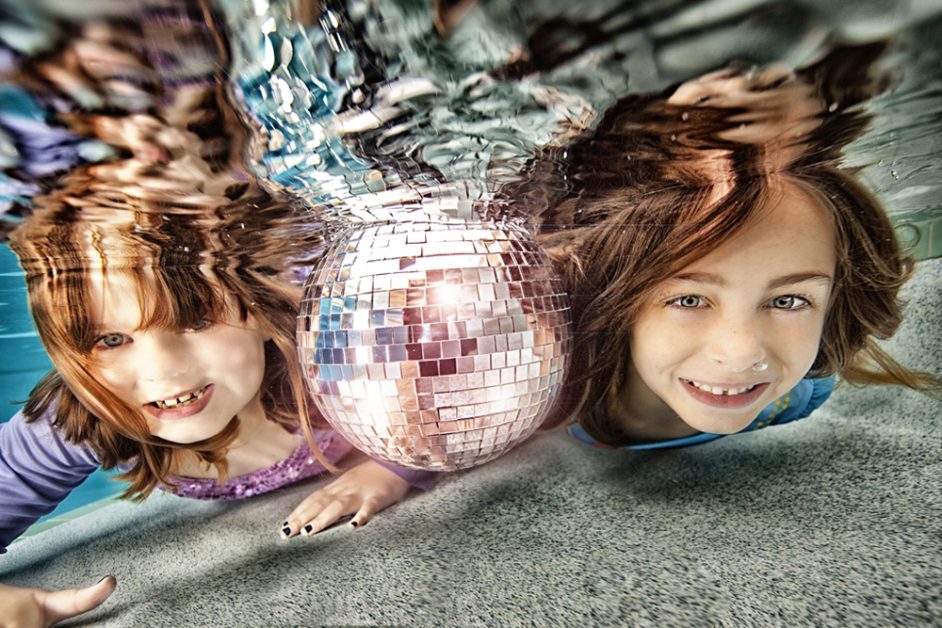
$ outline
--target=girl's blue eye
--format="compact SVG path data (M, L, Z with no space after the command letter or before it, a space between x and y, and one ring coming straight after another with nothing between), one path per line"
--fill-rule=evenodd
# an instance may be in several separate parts
M801 309L811 304L807 299L794 295L785 295L774 298L770 303L771 307L775 309L792 310Z
M189 331L196 331L196 332L204 330L212 326L213 322L207 319L203 319L198 322L192 327L186 330Z
M101 336L96 340L95 345L98 347L108 349L113 349L121 346L130 341L130 338L123 334L117 333L110 333Z
M668 302L671 305L686 309L693 309L703 307L704 303L704 299L701 297L693 295L682 295L684 296L677 297Z

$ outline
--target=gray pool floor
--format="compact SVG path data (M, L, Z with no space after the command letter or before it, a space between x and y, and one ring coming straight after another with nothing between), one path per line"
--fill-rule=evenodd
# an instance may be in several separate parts
M401 625L405 626L748 625L942 626L942 511L940 402L905 390L845 388L808 420L683 450L633 454L588 449L559 432L541 435L501 459L473 471L447 476L434 491L413 496L357 531L343 525L314 537L284 542L277 537L278 523L312 487L304 486L234 504L190 501L160 494L138 506L119 501L16 542L0 561L0 577L6 583L54 588L95 582L104 574L116 574L119 588L102 607L68 625L143 626ZM910 365L939 373L942 350L942 260L925 261L907 291L911 310L900 334L887 346Z

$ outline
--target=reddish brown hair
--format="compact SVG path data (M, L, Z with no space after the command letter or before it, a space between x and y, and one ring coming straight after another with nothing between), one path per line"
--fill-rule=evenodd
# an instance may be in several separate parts
M30 308L41 338L56 368L34 388L23 412L31 421L54 408L54 425L71 442L87 442L97 451L105 468L132 461L133 467L121 476L132 483L124 495L142 499L169 476L180 450L191 449L225 475L225 451L238 429L237 420L215 438L190 445L173 444L150 435L141 412L127 406L87 373L93 323L82 304L88 302L88 273L91 263L109 274L122 274L133 279L144 325L172 329L190 329L202 319L223 319L233 303L241 321L254 316L264 334L272 339L265 346L266 365L261 398L267 417L293 433L300 427L310 439L310 420L322 421L311 404L297 359L295 335L299 290L274 279L275 269L250 257L250 252L279 245L264 235L263 226L275 227L280 219L292 215L296 210L285 202L276 200L256 185L238 185L229 190L229 196L214 199L202 194L163 194L157 202L129 195L123 186L108 185L85 171L68 176L64 189L40 199L36 213L12 234L11 245L26 272ZM299 239L293 244L316 250L316 235ZM100 260L89 261L88 247L94 248ZM168 204L176 205L178 212L166 212ZM322 462L320 453L314 446L313 453Z

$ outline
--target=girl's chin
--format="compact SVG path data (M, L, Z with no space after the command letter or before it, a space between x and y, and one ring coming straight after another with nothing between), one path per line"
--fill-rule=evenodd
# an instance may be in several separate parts
M703 416L702 414L691 420L681 416L681 419L690 427L698 432L723 435L728 435L738 433L750 425L758 415L758 412L754 415L750 414L742 417L729 417L717 418L713 420Z
M151 432L155 436L163 440L176 445L191 445L212 439L220 434L225 429L226 425L224 424L217 430L209 429L205 430L181 429L168 429L164 426L159 427Z

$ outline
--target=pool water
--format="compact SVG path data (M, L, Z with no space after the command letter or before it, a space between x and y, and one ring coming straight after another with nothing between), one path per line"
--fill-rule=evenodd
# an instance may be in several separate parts
M17 264L15 256L6 245L0 245L0 323L0 355L6 356L0 363L0 422L6 422L18 411L32 388L52 366L35 331L28 312L22 271ZM30 530L36 531L60 519L65 515L100 501L114 497L124 489L125 483L110 479L115 473L98 470L93 474L50 513L40 519Z
M501 184L512 190L525 176L560 187L535 190L527 199L554 198L587 173L572 169L569 177L545 176L533 164L544 158L548 173L573 164L551 162L557 148L590 131L619 98L659 91L733 63L756 67L773 62L807 65L824 54L827 39L849 42L901 38L888 63L898 66L887 91L857 107L873 116L869 131L847 147L842 161L886 203L902 239L919 259L942 256L942 212L938 203L942 166L937 156L942 120L936 113L942 102L938 40L942 19L938 2L867 3L748 2L698 3L601 1L579 5L549 0L532 3L473 3L345 2L350 14L319 23L335 25L326 31L288 19L290 2L217 1L221 18L228 18L235 63L231 72L219 73L214 38L207 36L202 13L184 10L170 19L172 3L138 17L133 46L124 41L128 24L90 27L86 36L97 42L105 28L121 55L131 49L147 67L129 63L114 76L99 77L111 102L99 112L106 121L117 111L162 111L168 126L154 143L142 116L131 116L122 133L87 141L41 123L42 109L20 90L1 91L0 111L22 131L22 163L0 162L2 169L36 176L0 190L0 201L7 202L13 189L23 206L46 175L130 155L151 167L166 155L193 151L181 171L208 155L220 161L240 154L211 97L217 75L229 76L254 124L268 138L251 169L323 212L326 220L365 215L380 221L402 218L384 211L397 193L423 211L430 207L460 218L476 198L499 202ZM22 272L8 246L0 247L0 422L14 415L37 381L51 368L28 313ZM41 526L115 496L125 485L98 471L36 525ZM285 246L300 239L274 226L254 232L235 222L218 240L258 251L273 243ZM241 164L228 182L223 174L196 169L200 192L210 196L206 177L214 176L217 196L245 182ZM430 5L447 8L433 42L426 35ZM320 236L307 224L310 246L303 254L315 259ZM58 37L51 16L39 16L48 27L37 39ZM51 11L52 3L22 4L22 13ZM336 116L347 106L353 113L373 102L370 116ZM258 265L289 272L277 262L263 259ZM344 20L356 20L358 30L344 30ZM93 99L74 109L94 110ZM106 55L99 46L77 48ZM155 182L141 174L141 188ZM415 189L429 196L418 203ZM77 101L90 96L76 89ZM182 174L169 168L167 178Z

